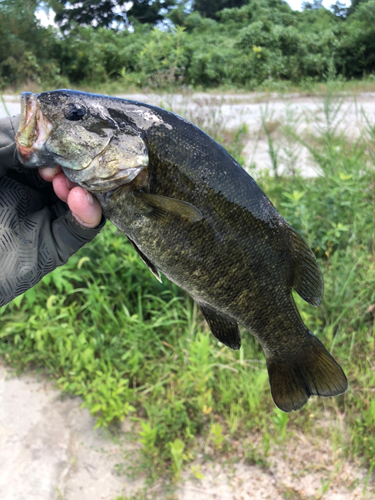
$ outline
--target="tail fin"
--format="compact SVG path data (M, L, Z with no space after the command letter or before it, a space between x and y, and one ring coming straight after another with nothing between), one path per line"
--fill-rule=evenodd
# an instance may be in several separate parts
M336 396L346 392L348 385L347 379L342 369L328 352L318 338L309 331L309 336L305 341L306 347L300 351L297 358L290 359L280 358L281 359L273 358L267 360L267 365L272 396L276 405L282 410L286 412L300 409L307 401L311 395L316 395L325 397L332 396Z

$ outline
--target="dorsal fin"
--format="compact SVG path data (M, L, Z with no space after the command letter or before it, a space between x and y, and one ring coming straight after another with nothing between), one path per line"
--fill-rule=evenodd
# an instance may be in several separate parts
M293 228L289 226L289 233L291 241L291 248L293 267L293 283L292 285L296 292L308 303L315 306L319 306L322 300L324 291L324 285L323 276L316 259L312 251L304 240Z
M220 342L234 350L240 349L241 345L241 339L237 321L210 307L198 303L199 306L209 326L212 333Z

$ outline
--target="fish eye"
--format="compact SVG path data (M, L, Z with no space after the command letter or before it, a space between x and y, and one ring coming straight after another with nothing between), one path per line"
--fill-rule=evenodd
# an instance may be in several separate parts
M64 109L64 114L65 118L71 121L76 121L81 120L84 116L86 112L85 108L81 105L77 103L69 103Z

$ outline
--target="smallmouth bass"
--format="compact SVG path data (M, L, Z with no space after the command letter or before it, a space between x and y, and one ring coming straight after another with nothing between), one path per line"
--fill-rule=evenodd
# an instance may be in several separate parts
M318 307L323 297L323 278L313 253L302 238L281 216L251 176L217 143L197 127L178 116L157 107L133 101L67 90L58 90L39 94L24 93L21 97L22 118L16 138L19 158L26 167L61 165L67 177L93 193L98 200L106 217L126 235L150 271L160 280L160 272L189 293L199 306L214 336L222 343L233 349L240 349L241 341L238 324L242 325L256 337L265 353L272 395L277 407L287 412L300 409L311 395L334 396L344 393L348 386L345 374L320 341L304 325L292 297L292 288L308 303Z

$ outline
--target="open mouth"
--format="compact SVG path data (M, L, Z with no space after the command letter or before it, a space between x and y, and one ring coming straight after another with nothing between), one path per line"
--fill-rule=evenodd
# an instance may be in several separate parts
M19 128L16 137L17 148L20 161L25 164L32 155L35 150L40 150L51 134L53 127L52 123L43 115L37 100L37 95L33 94L30 92L25 92L21 94L21 118Z

